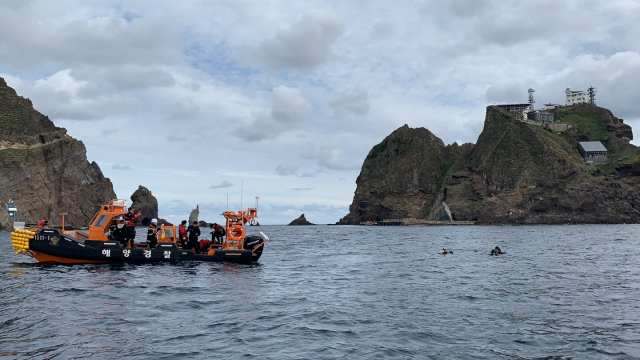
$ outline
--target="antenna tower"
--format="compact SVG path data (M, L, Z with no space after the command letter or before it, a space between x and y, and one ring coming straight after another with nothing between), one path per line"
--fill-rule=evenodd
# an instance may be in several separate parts
M597 92L597 88L595 88L592 86L591 85L588 89L589 103L593 105L595 105L596 104L595 99L595 93Z
M535 101L533 95L533 94L535 91L534 89L530 88L528 90L528 100L530 107L529 111L532 112L534 111L534 105Z

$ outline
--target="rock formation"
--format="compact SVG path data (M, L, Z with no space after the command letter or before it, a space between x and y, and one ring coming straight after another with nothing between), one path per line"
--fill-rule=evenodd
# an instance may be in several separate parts
M141 211L141 215L137 221L137 225L149 226L150 221L154 218L158 219L158 203L156 198L152 194L152 192L145 187L139 184L139 187L131 196L132 203L130 207L136 211Z
M607 110L588 103L558 108L555 112L555 118L574 126L566 132L556 134L544 127L517 121L513 114L497 107L488 107L484 127L475 146L470 144L459 147L441 145L439 139L430 137L425 129L400 128L371 150L363 165L349 214L340 220L339 224L357 224L364 221L409 217L434 219L473 220L480 224L551 224L574 223L640 223L640 149L628 143L633 137L631 128ZM602 142L608 150L609 162L601 165L590 165L581 157L576 148L579 141L597 141ZM410 148L392 147L399 143L412 143L421 138L422 145ZM381 157L389 161L374 161Z
M424 128L413 129L405 125L392 133L379 144L373 147L364 161L361 172L356 181L357 187L349 214L339 222L343 224L357 224L361 222L410 217L415 218L426 218L435 202L441 187L442 179L457 160L470 152L474 146L470 144L445 146L443 141Z
M188 224L190 225L193 224L194 221L198 221L199 213L199 205L197 205L195 209L192 210L189 216L189 220Z
M131 196L132 203L130 207L136 211L141 211L141 215L136 222L136 226L148 226L153 218L157 219L159 225L172 225L171 223L164 219L158 217L158 201L146 187L139 185L139 187Z
M316 224L310 223L305 217L303 213L299 218L292 221L289 225L314 225Z
M55 126L51 120L34 109L30 100L21 97L0 78L0 170L0 199L14 198L19 208L19 221L36 222L42 219L47 219L51 225L60 225L61 219L58 214L63 212L68 213L65 220L67 224L78 227L86 226L102 204L108 203L111 199L116 198L111 181L104 177L99 167L95 162L89 163L86 156L86 149L83 143L66 134L66 130Z
M4 209L4 203L0 203L0 231L5 230L12 230L13 220Z

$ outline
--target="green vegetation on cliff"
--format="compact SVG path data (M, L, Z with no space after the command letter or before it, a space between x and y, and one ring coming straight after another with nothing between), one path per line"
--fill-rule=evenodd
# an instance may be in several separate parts
M580 104L555 110L555 118L572 126L567 132L557 134L545 127L517 121L514 115L498 107L488 107L484 127L475 146L471 144L446 146L425 128L411 129L405 126L395 131L371 150L363 165L349 214L338 223L356 224L362 221L407 217L426 218L439 218L442 201L446 202L454 220L475 220L481 224L627 223L640 221L640 149L628 143L633 138L632 129L608 110L589 104ZM607 164L590 165L580 156L577 147L579 141L601 141L609 151L609 160Z

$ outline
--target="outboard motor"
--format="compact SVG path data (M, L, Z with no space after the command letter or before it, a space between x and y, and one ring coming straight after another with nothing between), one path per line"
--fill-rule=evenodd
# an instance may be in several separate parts
M265 240L262 236L258 235L249 235L245 237L244 242L244 249L253 251L256 246L257 246ZM260 246L259 248L254 251L252 255L254 261L258 261L257 260L261 255L264 248L264 246Z
M244 242L244 249L248 250L252 250L263 241L263 238L259 235L249 235L245 237Z

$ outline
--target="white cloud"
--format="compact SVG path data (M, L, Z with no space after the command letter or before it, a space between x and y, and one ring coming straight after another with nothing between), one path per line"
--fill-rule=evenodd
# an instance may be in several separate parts
M113 169L120 170L129 170L132 168L126 165L114 164L110 167Z
M235 185L226 180L225 180L220 183L221 184L216 185L212 185L208 188L212 189L216 189L233 187Z
M345 91L339 92L329 104L333 108L336 115L341 116L349 113L353 113L359 115L364 115L368 113L370 107L367 90L360 87L356 87L350 92Z
M361 164L350 161L346 156L343 149L320 145L314 145L308 150L304 156L305 159L316 159L319 165L328 169L335 170L355 170L360 168Z
M303 15L299 22L284 30L279 30L275 37L266 39L259 44L253 51L253 61L257 64L265 63L268 67L279 70L284 69L293 69L305 71L313 70L327 61L332 54L332 45L345 30L344 20L337 13L313 11Z
M83 81L90 81L109 84L113 86L118 90L128 90L152 87L167 87L175 85L175 79L171 74L159 67L135 64L125 64L116 66L101 66L97 65L83 66L79 66L73 69L70 74L74 78Z
M165 140L169 142L183 142L187 141L187 139L186 137L175 135L177 134L173 134L165 137Z
M169 117L170 120L175 120L193 118L197 116L199 110L199 106L193 100L189 99L183 99L176 102L173 110Z
M245 196L259 196L269 203L289 210L261 212L261 223L289 223L306 204L318 204L313 222L330 223L347 213L355 188L355 180L367 152L398 126L426 127L446 142L475 142L482 128L486 106L494 102L526 102L526 88L534 87L537 104L564 102L564 88L584 89L590 85L598 87L597 102L634 127L640 126L640 103L636 102L640 70L640 7L636 1L521 1L469 0L402 2L371 1L365 6L355 1L253 2L102 2L0 1L0 73L19 94L32 100L35 107L86 145L90 161L99 163L119 194L131 194L139 184L152 188L163 212L182 220L196 204L211 203L201 214L206 220L218 220L229 192L230 209L240 209L240 183L244 181ZM224 191L206 191L216 178L235 185ZM298 168L289 176L280 176L275 170L282 161ZM114 161L132 168L131 172L111 167ZM292 200L292 188L313 188L313 191L296 191ZM166 205L179 198L182 206Z
M284 162L282 162L277 165L276 170L277 174L282 176L291 175L295 174L298 171L298 167L294 165Z
M263 111L253 113L250 122L238 128L234 131L234 135L251 142L274 138L283 133L294 129L301 123L308 119L313 107L300 93L300 89L291 88L284 86L279 86L273 89L273 106L271 112L267 113Z

